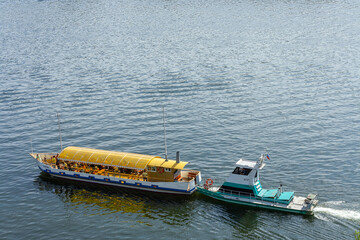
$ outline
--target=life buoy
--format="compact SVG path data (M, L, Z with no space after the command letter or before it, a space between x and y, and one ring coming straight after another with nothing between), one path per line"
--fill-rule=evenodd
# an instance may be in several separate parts
M206 185L209 186L213 185L213 181L214 182L211 178L208 178L206 181Z
M160 167L158 167L157 170L157 172L161 174L164 173L164 168Z

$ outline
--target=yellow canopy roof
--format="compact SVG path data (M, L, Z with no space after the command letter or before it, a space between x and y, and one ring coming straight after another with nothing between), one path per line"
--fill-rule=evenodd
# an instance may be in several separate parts
M181 162L176 165L176 161L170 160L166 161L162 157L147 155L131 153L101 150L71 146L66 148L60 153L58 158L62 160L74 161L81 162L97 164L136 169L144 169L148 166L146 165L153 166L170 168L179 169L183 169L187 162Z
M178 169L183 169L188 162L184 162L176 163L176 161L172 160L165 161L165 159L161 159L164 160L161 162L157 160L159 159L154 159L147 165L152 166L167 168Z

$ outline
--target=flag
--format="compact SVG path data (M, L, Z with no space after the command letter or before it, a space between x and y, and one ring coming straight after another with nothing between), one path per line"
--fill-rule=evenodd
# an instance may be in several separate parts
M270 159L269 154L266 155L268 156L266 156L269 161Z

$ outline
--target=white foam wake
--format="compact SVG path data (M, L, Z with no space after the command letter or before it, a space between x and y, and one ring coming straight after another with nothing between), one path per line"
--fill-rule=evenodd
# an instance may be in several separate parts
M342 205L346 202L344 201L329 201L324 203L326 205Z
M324 213L337 217L347 219L355 220L360 221L360 212L351 210L341 209L336 209L325 207L317 207L314 209L315 213L318 212Z

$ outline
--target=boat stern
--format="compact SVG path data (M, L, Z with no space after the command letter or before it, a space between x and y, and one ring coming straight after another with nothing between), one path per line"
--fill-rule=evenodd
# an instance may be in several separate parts
M308 195L304 201L304 204L312 216L314 208L316 207L319 201L317 198L317 194L312 193L308 194Z
M295 196L293 200L288 206L287 208L291 211L306 215L313 215L314 208L315 208L319 201L319 200L316 199L317 195L318 194L307 194L309 195L305 198L306 197L299 197Z

